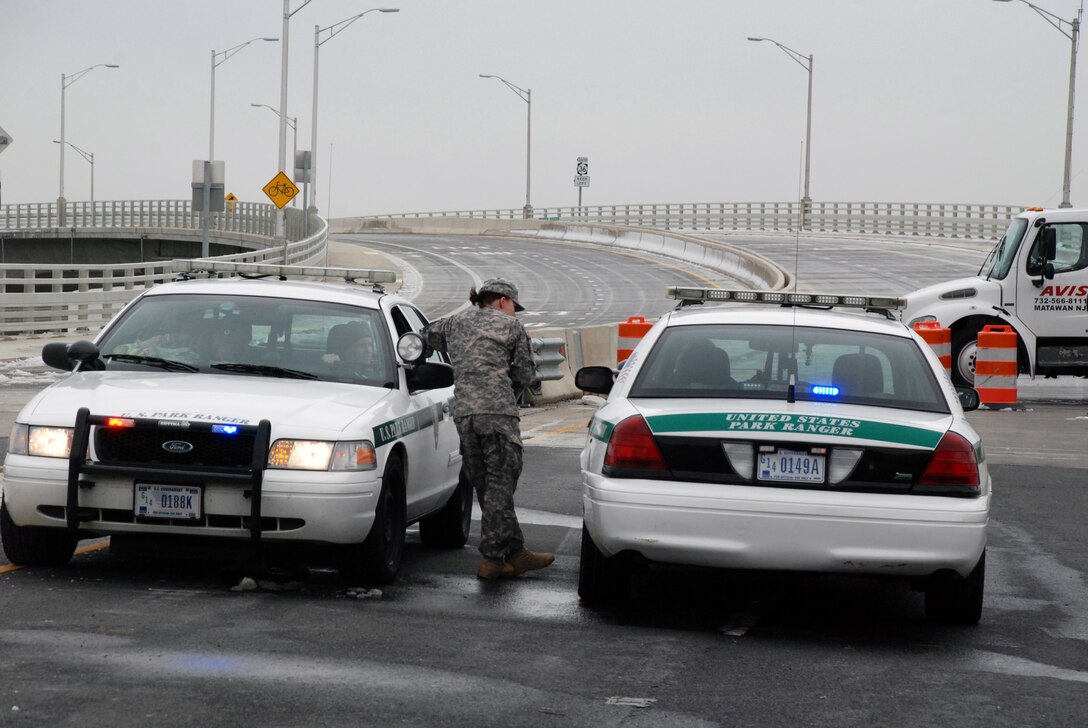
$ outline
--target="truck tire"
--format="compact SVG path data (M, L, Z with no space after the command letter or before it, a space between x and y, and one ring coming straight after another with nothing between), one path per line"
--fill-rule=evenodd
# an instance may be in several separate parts
M23 527L15 525L8 512L5 504L0 504L0 539L6 556L11 563L23 566L64 567L71 560L79 539L67 530L61 528Z
M463 547L468 540L471 524L474 496L472 485L465 476L462 468L457 486L444 507L434 514L420 520L420 537L423 544L429 548L457 549Z
M959 326L953 331L951 343L951 375L953 384L960 386L974 386L975 376L975 363L977 356L977 336L985 324L978 322L969 322Z

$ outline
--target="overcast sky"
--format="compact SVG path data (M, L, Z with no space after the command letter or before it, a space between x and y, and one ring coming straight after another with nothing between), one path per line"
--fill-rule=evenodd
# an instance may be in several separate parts
M497 80L477 77L493 73L532 91L532 203L536 207L576 204L575 159L589 157L591 184L583 193L584 204L787 201L801 197L807 72L773 44L747 42L747 36L769 37L814 59L811 195L815 201L936 202L1057 205L1061 199L1070 42L1023 3L958 0L386 0L399 14L370 13L320 47L317 206L334 217L414 211L519 208L525 203L526 104ZM282 0L0 0L0 125L14 141L0 157L2 203L51 202L58 196L61 78L98 63L120 64L118 69L96 68L66 90L66 141L94 154L96 200L189 198L192 161L207 158L211 54L259 36L282 37ZM281 44L257 41L216 68L216 157L226 162L226 189L246 201L266 201L261 188L279 169L277 114L252 103L279 108ZM377 5L353 0L291 0L287 116L298 118L298 148L310 149L315 24L323 28ZM1088 206L1088 81L1084 76L1074 134L1072 203ZM90 199L90 165L69 149L65 162L65 196L70 200ZM1070 21L1077 13L1077 0L1036 0L1036 4Z

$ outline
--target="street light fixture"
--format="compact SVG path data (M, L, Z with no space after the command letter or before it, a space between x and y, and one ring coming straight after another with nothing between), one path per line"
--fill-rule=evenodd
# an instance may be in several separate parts
M215 109L215 69L220 65L247 46L256 41L276 42L279 38L257 37L228 49L224 51L211 51L211 79L210 88L211 92L210 105L209 146L208 161L214 161L214 131Z
M65 112L66 106L65 93L66 89L92 70L99 67L114 68L120 68L117 64L104 64L96 64L70 75L62 74L61 104L60 151L59 178L59 191L57 203L58 219L58 225L62 227L66 225L66 209L64 195L64 164L65 156L64 152L65 146Z
M493 78L499 80L523 100L527 103L527 133L526 166L526 201L523 210L523 217L530 220L533 216L533 210L530 201L531 157L531 89L523 89L499 76L487 74L478 74L482 78Z
M811 198L809 192L810 170L811 130L812 98L813 63L813 55L806 56L770 38L748 37L749 41L757 42L766 41L773 43L807 71L808 77L807 111L806 126L805 155L804 194L802 201L801 229L807 229L811 213Z
M86 151L71 143L66 141L62 142L59 140L53 140L53 143L60 144L65 144L69 146L83 157L90 165L91 174L90 179L90 201L93 205L94 199L94 154Z
M1065 20L1025 0L1020 0L1034 11L1071 41L1070 69L1069 74L1066 136L1062 201L1058 207L1065 208L1070 208L1071 164L1076 60L1083 7L1078 10L1077 17L1070 21ZM1070 31L1066 32L1062 27L1063 23L1070 26ZM1000 2L1009 2L1012 0L994 0Z
M323 28L315 25L313 77L313 100L311 128L312 136L310 155L309 181L310 187L310 209L316 211L316 183L317 179L314 169L316 165L318 106L318 90L319 48L353 23L367 14L372 12L391 13L398 13L400 8L372 8ZM329 31L328 37L321 39L321 34Z
M294 156L297 156L297 117L291 117L286 119L287 125L293 130L293 148ZM251 107L264 108L269 109L278 116L280 116L280 112L272 106L264 104L251 103ZM292 199L292 204L296 205L297 196Z

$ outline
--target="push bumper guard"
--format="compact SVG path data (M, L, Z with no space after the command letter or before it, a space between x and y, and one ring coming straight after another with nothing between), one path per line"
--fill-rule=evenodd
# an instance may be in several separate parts
M106 425L110 417L91 414L85 406L77 411L69 460L66 510L67 526L70 531L78 531L80 522L91 519L80 517L78 492L80 487L94 487L94 480L84 480L83 476L105 475L138 477L151 475L165 477L181 483L203 483L210 479L249 487L251 505L250 530L252 543L259 544L261 539L261 516L262 484L270 442L271 421L263 420L257 425L238 425L237 435L249 435L254 437L252 457L248 468L217 467L196 465L180 467L155 464L107 464L90 461L88 457L91 430L93 426ZM134 428L162 430L161 419L125 418L133 421ZM186 421L185 431L199 431L210 432L214 423Z

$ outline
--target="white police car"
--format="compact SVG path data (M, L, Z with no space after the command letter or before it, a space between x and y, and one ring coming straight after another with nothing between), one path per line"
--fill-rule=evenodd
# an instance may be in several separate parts
M886 312L902 303L890 298L675 288L669 292L682 301L680 309L662 317L640 342L617 377L606 367L588 367L577 372L578 387L610 396L591 421L588 442L581 455L584 513L579 595L588 602L621 598L634 565L647 562L715 567L906 577L925 592L925 611L932 619L969 624L980 620L984 586L986 532L990 506L990 480L980 439L962 413L979 405L975 390L953 387L929 346ZM684 306L713 301L768 303L777 305ZM856 314L820 309L854 305Z
M186 279L149 289L125 307L92 342L46 345L42 355L48 365L75 371L42 391L22 409L11 432L5 464L0 532L6 556L15 564L61 566L70 560L78 539L93 536L215 537L258 544L332 544L343 573L375 582L389 582L399 570L407 524L418 522L424 544L460 548L467 540L472 508L472 488L459 482L459 440L451 416L453 369L438 356L419 362L425 318L410 302L366 285L284 280L277 278ZM392 272L249 266L279 273L393 280Z

